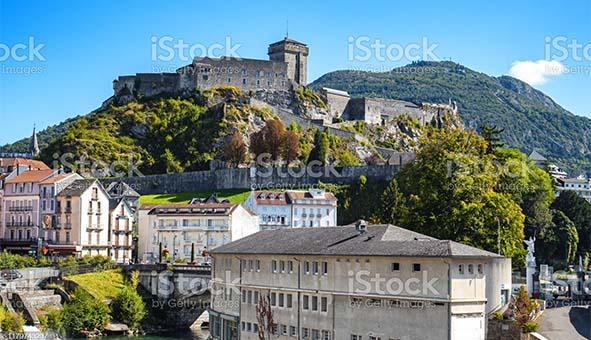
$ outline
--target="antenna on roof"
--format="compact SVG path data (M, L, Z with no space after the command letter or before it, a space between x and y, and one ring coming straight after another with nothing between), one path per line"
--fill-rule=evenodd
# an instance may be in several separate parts
M286 34L285 38L287 39L289 36L289 21L287 18L286 23Z

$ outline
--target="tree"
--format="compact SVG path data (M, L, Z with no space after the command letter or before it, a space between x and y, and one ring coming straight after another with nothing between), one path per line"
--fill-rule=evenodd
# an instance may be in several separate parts
M580 197L573 191L565 191L567 190L561 192L552 204L552 208L562 211L575 225L579 236L578 252L582 253L591 252L591 205L584 198Z
M96 331L102 331L109 320L109 310L106 305L80 288L74 291L73 298L64 306L63 315L63 320L64 326L68 334L72 336L81 336Z
M314 147L311 152L309 157L308 162L315 161L319 161L323 164L326 164L330 145L330 142L327 133L316 129L314 140Z
M271 308L269 296L261 296L256 306L256 316L259 327L258 328L258 334L259 340L267 340L271 338L274 322L273 313Z
M293 130L287 130L284 136L283 158L288 165L298 158L300 152L299 148L300 140L299 133Z
M231 137L224 147L224 157L228 163L232 167L236 167L245 162L247 158L247 147L238 131L236 131Z
M403 219L403 217L406 213L406 209L404 197L400 191L396 179L392 179L382 194L382 217L381 222L384 223L399 224Z
M434 130L421 137L416 160L403 168L397 177L401 190L408 199L409 212L405 222L406 226L419 232L441 239L448 239L468 244L513 258L516 266L523 262L524 250L522 243L524 235L524 216L519 206L508 193L494 191L500 178L495 175L493 160L495 156L487 153L487 141L473 132L456 129L447 131Z
M501 141L500 135L504 132L505 128L499 128L495 126L489 126L486 124L480 125L480 135L488 142L487 151L488 153L492 153L497 147L503 147L504 144Z
M285 128L280 119L273 119L267 121L264 127L260 131L256 132L251 135L251 151L257 156L265 153L269 154L273 161L278 161L282 154L284 143Z
M146 314L145 306L139 294L133 288L125 286L112 302L112 314L115 319L127 325L132 329L136 329Z

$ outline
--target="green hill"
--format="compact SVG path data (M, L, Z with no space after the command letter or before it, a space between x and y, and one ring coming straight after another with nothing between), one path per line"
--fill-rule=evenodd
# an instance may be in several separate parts
M591 170L591 119L574 115L553 101L550 97L519 80L508 76L494 77L474 71L461 65L451 62L417 62L386 72L380 73L357 71L337 71L325 74L310 85L314 88L328 87L347 91L354 97L364 96L400 99L415 102L447 103L450 99L457 102L462 119L467 127L476 129L483 123L500 127L505 129L501 139L510 146L516 147L527 153L535 149L574 175Z

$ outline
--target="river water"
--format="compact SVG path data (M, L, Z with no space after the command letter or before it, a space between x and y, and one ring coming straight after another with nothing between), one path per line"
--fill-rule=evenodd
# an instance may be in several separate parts
M170 333L166 333L157 335L150 335L135 337L106 337L101 339L112 340L170 340L174 339L193 340L206 340L209 335L208 331L205 330L195 329L184 331L179 331Z

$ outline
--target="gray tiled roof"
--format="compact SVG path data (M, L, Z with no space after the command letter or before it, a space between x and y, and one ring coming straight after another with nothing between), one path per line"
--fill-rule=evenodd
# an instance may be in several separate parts
M424 257L500 257L500 255L448 240L440 240L415 232L391 225L369 225L364 233L360 233L354 226L285 229L262 231L214 249L212 254L262 254L348 256L401 256Z
M89 179L80 179L76 180L69 185L61 191L58 195L59 196L78 196L80 195L96 182L97 180L93 178Z

